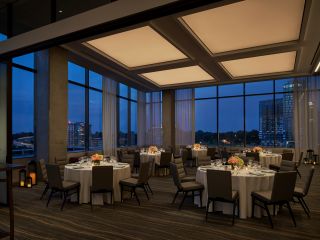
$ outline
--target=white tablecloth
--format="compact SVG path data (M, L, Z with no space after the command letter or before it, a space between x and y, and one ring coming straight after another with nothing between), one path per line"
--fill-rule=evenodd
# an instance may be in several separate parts
M233 190L237 190L239 193L240 214L240 218L245 219L248 217L251 217L251 209L252 205L251 192L256 191L264 191L271 190L273 185L274 173L267 173L263 176L257 176L249 174L246 170L242 170L236 175L232 175L232 186ZM203 191L202 200L202 206L206 206L208 194L207 193L207 181L206 170L202 170L201 168L198 168L196 176L196 181L205 185L205 190ZM233 205L231 203L215 202L215 211L221 211L226 214L232 214L232 209ZM255 216L260 217L262 212L261 208L256 206L255 211ZM195 204L200 205L200 198L195 196ZM210 212L212 210L210 204ZM213 183L216 184L222 184L220 183Z
M207 149L192 149L192 157L197 159L202 157L206 157L207 155Z
M80 187L80 203L90 203L90 187L92 183L92 166L87 166L81 169L74 169L73 170L74 166L69 166L67 165L64 170L64 180L75 181L80 182L81 186ZM131 177L131 172L130 165L126 165L122 168L117 168L114 163L113 174L114 201L121 201L121 195L119 181ZM93 204L98 204L103 205L103 194L93 194ZM108 194L108 198L105 202L111 203L110 194Z
M273 153L274 154L268 154L260 153L259 157L260 159L260 163L262 167L267 167L268 169L270 164L280 166L282 160L282 156L281 154L277 154Z
M154 159L154 163L152 168L152 172L153 174L151 175L155 175L155 164L161 165L160 164L161 152L156 153L154 154L145 152L141 152L143 153L140 153L140 162L153 161Z

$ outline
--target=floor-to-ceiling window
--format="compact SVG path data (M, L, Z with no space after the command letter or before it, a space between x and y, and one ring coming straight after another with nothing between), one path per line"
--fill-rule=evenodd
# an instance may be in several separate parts
M102 150L102 76L99 74L69 61L68 66L68 77L69 81L68 88L68 151L85 151Z
M230 146L247 146L249 147L259 145L267 147L294 147L293 120L293 79L283 79L279 80L273 80L223 85L199 88L194 88L194 118L195 142L211 145Z
M127 146L136 145L137 143L137 90L129 87L125 84L119 83L118 86L118 146Z
M12 130L13 136L12 155L16 158L30 157L34 155L35 149L34 142L35 144L34 135L35 130L34 121L34 80L36 71L35 68L34 55L35 54L31 53L26 55L20 56L12 59Z

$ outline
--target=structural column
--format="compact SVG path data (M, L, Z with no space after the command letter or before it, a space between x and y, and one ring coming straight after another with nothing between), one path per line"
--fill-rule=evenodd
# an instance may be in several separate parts
M35 106L36 116L35 120L36 128L36 155L38 160L43 158L52 164L56 158L67 158L67 134L68 112L68 53L66 50L59 47L56 47L36 53L37 75L35 83Z
M175 91L173 90L164 90L162 93L162 116L163 136L163 144L166 148L166 146L170 146L175 147Z

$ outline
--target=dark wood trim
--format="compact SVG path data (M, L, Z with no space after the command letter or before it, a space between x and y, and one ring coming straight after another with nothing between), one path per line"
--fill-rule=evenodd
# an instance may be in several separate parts
M10 61L8 61L7 66L7 84L6 82L7 88L7 113L7 151L6 156L7 154L6 163L12 163L12 143L13 139L12 134L13 134L12 127L12 62Z

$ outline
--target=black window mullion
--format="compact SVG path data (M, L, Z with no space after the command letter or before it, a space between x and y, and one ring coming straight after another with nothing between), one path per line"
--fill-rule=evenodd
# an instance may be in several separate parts
M243 147L246 147L246 101L245 88L246 86L244 82L243 84L243 120L244 118L243 126L244 128L243 129L244 133L243 138L244 136Z
M89 110L90 112L89 105L89 88L87 87L89 84L89 73L88 69L85 69L85 147L85 151L89 151L89 147L90 143L89 144L90 129L90 125L89 120L90 122L89 115Z

